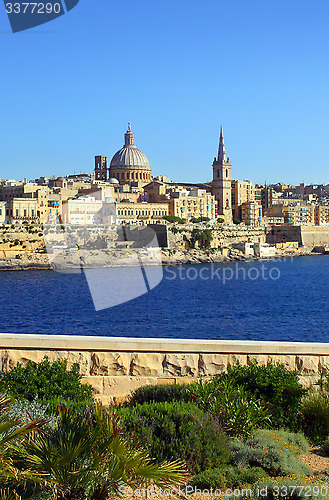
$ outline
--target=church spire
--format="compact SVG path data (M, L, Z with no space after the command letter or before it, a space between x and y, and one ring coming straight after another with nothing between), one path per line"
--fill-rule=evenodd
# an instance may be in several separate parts
M225 148L224 141L223 132L223 128L221 125L220 137L219 141L218 156L217 161L220 163L225 162L227 161Z

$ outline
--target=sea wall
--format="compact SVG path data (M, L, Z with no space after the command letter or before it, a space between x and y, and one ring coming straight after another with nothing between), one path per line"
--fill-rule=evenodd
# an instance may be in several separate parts
M255 341L228 341L165 339L85 337L74 336L18 335L0 334L0 357L1 369L5 370L19 362L24 364L28 360L39 362L46 355L52 360L63 358L67 359L69 364L78 363L84 383L90 383L93 387L94 395L105 404L122 401L136 388L149 384L169 384L189 382L202 377L211 377L224 371L238 361L244 365L256 360L261 364L281 362L288 368L299 372L300 379L304 386L308 386L316 382L319 373L329 367L329 344Z
M289 241L296 241L300 244L312 249L317 246L324 246L329 245L329 228L325 226L303 226L281 225L273 226L267 230L266 241L269 243L279 243Z

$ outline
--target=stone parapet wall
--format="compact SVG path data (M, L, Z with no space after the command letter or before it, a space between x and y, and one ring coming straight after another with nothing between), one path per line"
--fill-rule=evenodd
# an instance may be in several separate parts
M316 382L320 373L329 367L329 344L244 341L225 341L119 338L65 336L19 335L0 334L0 361L2 370L6 370L18 362L24 363L28 360L39 362L47 355L51 361L61 358L67 359L69 367L74 363L78 363L84 383L90 383L93 387L95 396L106 404L112 401L120 401L138 387L150 384L168 384L189 382L204 377L210 377L223 372L238 361L244 365L256 360L259 364L282 363L289 369L298 371L303 385L308 386Z

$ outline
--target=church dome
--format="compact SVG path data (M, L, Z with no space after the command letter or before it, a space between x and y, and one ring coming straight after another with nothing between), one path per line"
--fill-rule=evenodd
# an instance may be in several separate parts
M112 178L109 178L107 182L111 184L119 184L119 182L117 178L116 178L110 177Z
M128 129L125 135L125 145L120 150L116 152L112 159L110 164L110 168L140 169L147 170L151 170L148 160L144 153L138 149L134 143L134 135L131 129L130 122L128 125Z

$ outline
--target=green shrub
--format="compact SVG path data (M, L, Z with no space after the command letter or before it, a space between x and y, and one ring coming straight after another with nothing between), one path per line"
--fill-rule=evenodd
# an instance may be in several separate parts
M297 476L293 478L282 477L276 478L262 479L250 487L244 487L244 493L237 496L234 495L234 500L259 500L262 498L265 500L276 500L280 499L299 500L328 500L328 492L329 490L328 483L325 478L318 478L311 481L303 476ZM233 500L231 495L222 497L223 500Z
M150 385L141 387L136 390L132 393L126 406L134 406L137 404L142 404L144 403L155 402L190 401L190 396L188 390L188 386L184 384L168 384L164 385Z
M282 364L277 364L259 365L255 362L245 366L238 364L233 367L229 367L227 373L222 375L222 377L228 377L238 385L242 385L252 396L265 400L270 410L272 423L275 428L284 428L295 431L300 430L302 425L301 408L302 397L308 392L302 386L299 381L297 371L290 371Z
M327 456L329 456L329 438L328 436L322 444L321 449L323 453Z
M199 248L202 249L206 249L210 248L211 244L211 242L213 239L212 230L210 229L206 229L202 230L197 228L194 228L191 233L191 248L195 248L196 243L198 242Z
M209 222L210 220L210 218L209 217L201 216L197 218L196 217L192 217L190 221L190 222L194 223Z
M231 380L226 377L216 377L205 383L201 380L189 388L191 396L195 401L204 411L209 412L215 416L224 430L231 436L243 437L251 433L257 427L270 425L270 415L268 410L265 405L261 400L250 397L243 387L237 385Z
M322 443L326 439L329 434L329 395L325 392L313 392L303 399L301 413L302 411L304 433L310 438L313 443L318 444Z
M218 423L212 416L205 413L193 403L177 402L171 402L157 403L153 402L119 409L118 413L123 429L131 435L138 436L151 454L159 460L174 459L181 459L185 460L190 471L195 473L207 469L221 466L229 461L231 456L228 447L228 440L222 431Z
M177 216L171 215L167 215L169 216L163 216L163 219L166 220L171 223L175 223L176 222L182 224L186 223L186 219L181 218Z
M6 392L12 399L20 401L27 400L31 402L37 400L45 404L56 405L59 403L93 404L92 388L90 385L82 384L78 364L74 364L71 369L67 369L67 360L57 360L51 363L47 357L44 357L42 361L37 364L28 360L24 366L19 363L15 366L10 368L8 372L0 372L0 392Z
M231 442L230 447L233 458L237 464L245 467L252 466L257 466L261 467L272 476L285 475L308 475L313 472L309 467L300 461L298 454L305 450L306 445L300 435L295 437L289 433L282 431L275 431L262 429L258 429L244 441L237 439Z
M194 476L190 482L190 484L194 487L202 490L207 489L239 488L246 484L252 484L260 479L269 477L267 473L263 469L259 467L243 468L235 466L236 467L230 467L210 469L204 471Z

